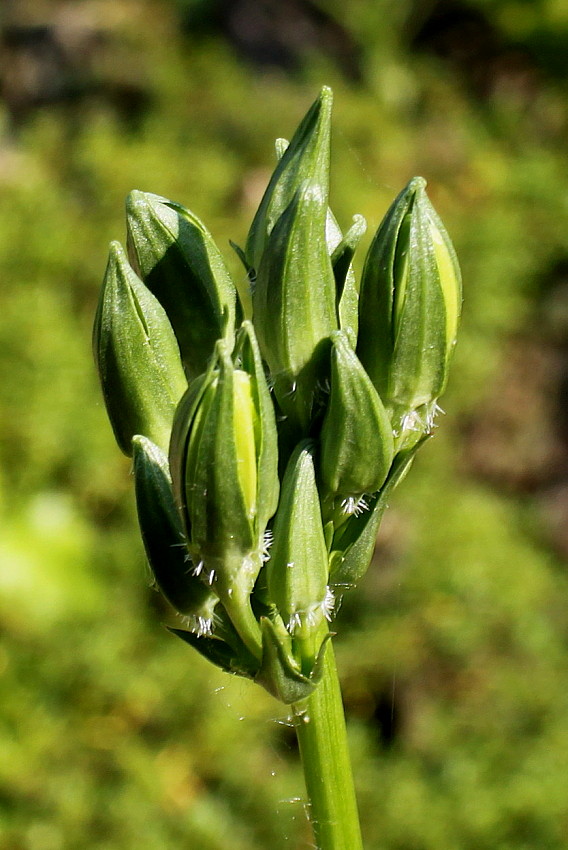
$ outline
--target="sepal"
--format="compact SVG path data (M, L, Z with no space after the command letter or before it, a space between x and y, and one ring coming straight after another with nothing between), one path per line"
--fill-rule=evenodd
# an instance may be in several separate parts
M308 673L303 672L292 651L292 640L283 624L264 617L261 622L263 652L261 665L255 677L255 681L263 686L266 690L283 703L290 704L306 699L315 689L322 677L326 645L332 634L327 632L321 642L315 658Z

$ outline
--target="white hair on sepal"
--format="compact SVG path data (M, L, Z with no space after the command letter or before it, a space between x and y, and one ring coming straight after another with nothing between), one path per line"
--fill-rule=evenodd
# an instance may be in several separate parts
M194 566L193 571L193 576L196 577L200 576L202 574L204 567L204 562L205 561L201 560Z
M273 530L268 528L264 532L260 554L260 558L263 563L267 562L270 557L270 548L273 544L274 538Z
M358 516L368 510L369 510L369 507L366 496L357 497L351 496L341 500L341 508L345 514Z
M179 615L182 625L198 637L210 637L213 633L213 619L208 617L192 614L188 615Z

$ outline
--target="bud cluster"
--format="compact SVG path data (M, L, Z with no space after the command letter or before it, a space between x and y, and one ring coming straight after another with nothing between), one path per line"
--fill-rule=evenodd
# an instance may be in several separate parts
M127 200L127 252L113 242L95 323L94 350L109 416L119 447L133 458L138 517L145 549L158 588L182 619L173 632L225 670L255 679L286 704L303 699L317 686L338 597L361 579L370 563L380 520L392 491L405 474L417 450L432 429L438 398L445 388L461 305L460 273L450 239L430 203L421 177L412 180L390 207L368 250L360 283L356 281L351 259L367 226L361 215L343 236L329 207L331 91L324 87L289 143L277 140L279 160L251 226L244 250L237 248L251 283L252 316L247 318L235 286L211 234L192 212L160 196L134 191Z

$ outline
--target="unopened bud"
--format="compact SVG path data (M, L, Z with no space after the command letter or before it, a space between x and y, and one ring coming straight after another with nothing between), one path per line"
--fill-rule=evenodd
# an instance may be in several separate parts
M224 261L211 235L203 223L188 209L163 197L134 190L127 198L128 251L133 265L147 286L156 296L168 314L178 340L185 369L190 379L204 372L216 341L222 337L232 344L235 323L236 291Z
M415 177L393 203L378 231L368 253L363 273L359 303L360 323L357 350L359 357L393 418L393 426L405 443L404 431L413 440L430 431L438 397L445 390L450 359L455 341L461 305L461 279L455 252L445 229L426 195L425 180Z
M260 204L249 231L245 253L249 265L258 271L268 238L274 227L284 211L288 207L300 186L305 181L319 185L327 208L330 148L330 134L332 99L332 90L325 86L298 127L289 144L282 140L277 141L277 154L279 161Z
M152 293L148 290L132 269L120 244L114 241L110 247L110 254L94 326L93 347L108 414L119 447L127 456L132 454L131 440L135 434L144 434L163 450L167 450L176 405L187 386L178 345L166 313Z
M194 382L178 406L171 440L170 463L175 493L181 511L190 553L197 570L219 595L237 630L250 648L260 652L260 633L251 611L249 597L263 560L265 527L269 516L275 510L278 490L276 442L276 428L272 406L268 408L262 400L268 392L263 374L235 368L224 343L220 341L208 373Z
M273 376L275 394L284 413L306 430L309 424L316 387L321 376L321 365L325 358L326 340L337 325L334 275L326 244L325 225L327 210L327 199L317 183L303 183L272 230L268 248L259 269L253 296L253 316L261 351Z
M330 616L333 600L327 587L328 573L328 554L324 536L321 513L315 477L313 454L314 445L304 440L297 448L289 460L283 479L281 496L273 525L274 540L266 567L269 595L293 639L294 650L300 664L310 670L318 656L323 638L327 631L325 620Z
M394 448L391 423L378 394L370 379L350 345L344 332L337 332L332 335L331 366L331 387L329 400L321 432L320 477L328 496L343 502L346 513L353 512L364 494L371 494L379 490L386 478L393 458Z

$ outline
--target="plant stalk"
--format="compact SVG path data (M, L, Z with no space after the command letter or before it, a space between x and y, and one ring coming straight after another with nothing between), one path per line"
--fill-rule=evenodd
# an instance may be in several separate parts
M293 705L294 717L310 807L309 813L314 832L317 850L363 850L356 798L347 741L344 713L332 641L328 641L326 646L323 677L311 696L305 700Z

